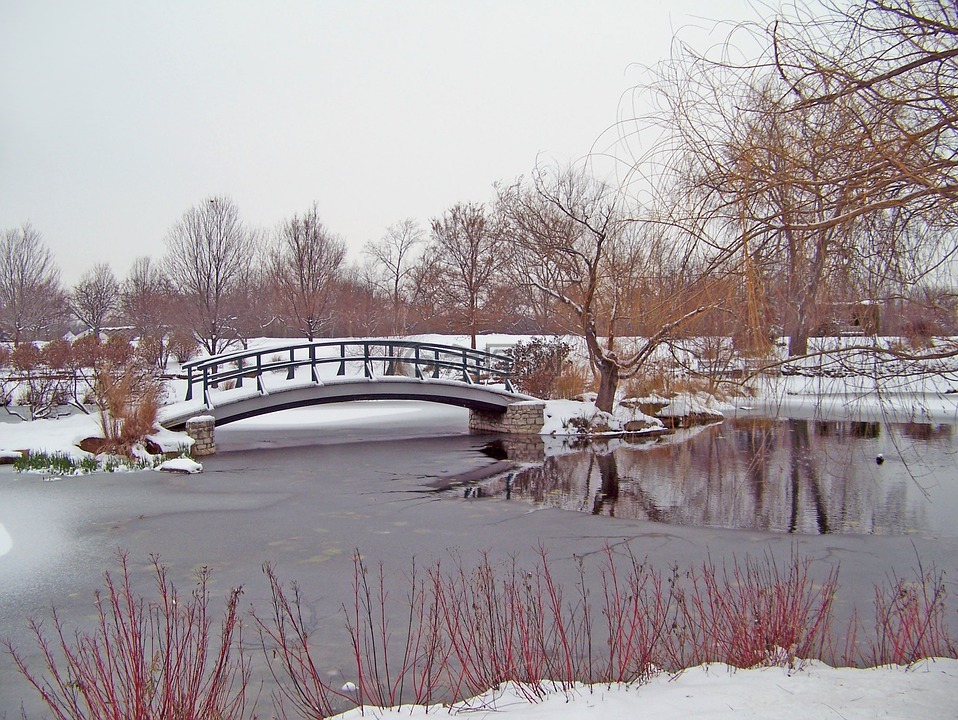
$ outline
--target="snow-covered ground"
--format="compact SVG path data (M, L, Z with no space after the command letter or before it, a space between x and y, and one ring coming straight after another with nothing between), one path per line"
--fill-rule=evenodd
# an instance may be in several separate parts
M103 434L98 415L77 414L55 419L46 419L27 422L0 422L0 450L8 455L21 451L43 452L49 455L60 454L77 459L90 455L76 445L84 439L91 437L102 437ZM175 452L189 447L193 441L184 433L171 432L161 428L149 437L165 452Z
M691 668L676 675L661 674L642 685L599 685L552 692L539 703L531 703L511 685L485 694L449 709L450 714L483 718L505 717L511 720L631 720L635 718L735 720L746 718L775 718L779 720L913 718L929 720L958 718L958 659L932 659L908 667L892 666L868 669L832 668L819 662L808 662L794 670L778 667L738 670L719 663ZM407 706L389 710L356 709L337 717L343 720L370 717L386 720L417 719L426 720L445 713L447 709Z

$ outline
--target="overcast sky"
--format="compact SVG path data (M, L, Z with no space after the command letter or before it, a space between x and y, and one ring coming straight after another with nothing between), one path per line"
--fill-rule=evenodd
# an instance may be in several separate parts
M346 239L353 260L366 241L380 238L387 226L408 216L425 224L455 202L491 200L493 182L528 174L537 162L566 163L588 154L598 136L616 120L621 95L646 77L643 69L668 56L674 32L702 34L718 21L758 18L745 0L522 1L440 2L288 1L0 0L0 230L32 222L52 249L68 286L96 262L109 261L121 280L137 255L163 256L166 231L190 207L213 195L231 196L248 226L269 228L316 202L326 226Z

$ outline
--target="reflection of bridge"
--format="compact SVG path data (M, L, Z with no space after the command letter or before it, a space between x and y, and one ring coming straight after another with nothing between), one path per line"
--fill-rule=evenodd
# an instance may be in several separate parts
M182 428L189 418L198 415L212 415L218 425L271 412L310 405L358 400L397 399L428 401L455 405L487 413L503 413L513 403L532 399L514 391L510 381L512 362L508 356L452 346L391 339L363 339L359 340L303 342L227 353L185 363L187 389L184 401L164 408L160 419L165 426L173 429Z

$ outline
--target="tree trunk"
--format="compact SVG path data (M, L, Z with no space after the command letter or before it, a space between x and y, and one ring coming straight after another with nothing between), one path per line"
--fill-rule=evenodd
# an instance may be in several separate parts
M600 410L611 413L613 409L617 387L619 380L619 369L617 364L604 359L600 359L597 364L600 375L600 382L598 394L596 401L596 407Z
M796 314L794 326L791 331L789 345L789 356L793 357L807 354L808 350L808 341L810 333L811 318L815 315L815 304L813 299L807 294L802 297Z
M796 327L789 340L789 357L802 356L807 354L808 350L808 331L803 327Z

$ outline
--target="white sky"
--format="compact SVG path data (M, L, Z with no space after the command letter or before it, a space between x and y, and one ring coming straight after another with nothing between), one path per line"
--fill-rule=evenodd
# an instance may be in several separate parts
M52 249L68 286L96 262L109 261L121 280L136 255L163 256L166 230L191 206L212 195L230 195L249 226L270 228L316 201L326 226L346 239L354 260L365 241L379 238L389 224L410 216L425 224L457 201L489 201L493 182L528 174L538 161L566 163L586 155L599 134L615 121L621 95L645 77L642 68L667 57L675 30L701 35L718 21L758 18L745 0L657 0L428 2L184 0L0 0L0 230L31 221Z

